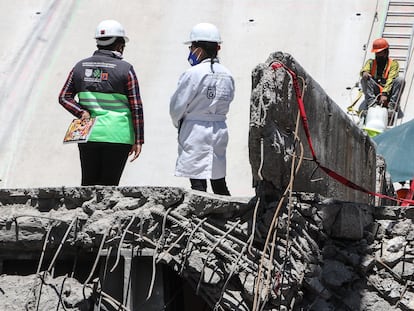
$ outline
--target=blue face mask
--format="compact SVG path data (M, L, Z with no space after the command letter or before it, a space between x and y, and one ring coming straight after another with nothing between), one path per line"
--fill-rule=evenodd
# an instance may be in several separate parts
M194 51L190 51L188 58L188 62L189 62L191 66L195 66L195 65L199 64L198 56L194 53L192 52Z

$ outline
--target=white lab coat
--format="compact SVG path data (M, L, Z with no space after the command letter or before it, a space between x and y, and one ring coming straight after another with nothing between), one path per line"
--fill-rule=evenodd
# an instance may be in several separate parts
M228 140L228 133L225 119L229 110L229 106L234 97L234 80L228 69L216 61L213 65L214 74L211 70L210 59L206 59L201 63L190 68L182 74L179 79L177 88L170 101L170 114L173 124L179 130L178 141L178 157L176 163L175 176L186 177L196 179L219 179L226 176L226 151Z

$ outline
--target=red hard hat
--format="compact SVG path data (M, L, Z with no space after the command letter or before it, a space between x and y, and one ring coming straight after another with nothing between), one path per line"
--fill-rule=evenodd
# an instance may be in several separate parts
M371 52L376 53L380 52L390 47L389 46L388 41L383 38L379 38L379 39L374 40Z

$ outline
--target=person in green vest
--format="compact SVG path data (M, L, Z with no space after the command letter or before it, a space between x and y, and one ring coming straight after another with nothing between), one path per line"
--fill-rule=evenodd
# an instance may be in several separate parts
M123 171L129 156L131 162L139 157L144 139L144 127L143 110L138 81L133 66L121 58L126 44L129 40L122 25L114 20L105 20L100 22L96 29L95 37L98 48L91 57L79 61L72 69L59 95L59 103L68 111L79 119L96 118L95 124L86 143L78 143L81 166L82 178L81 182L82 186L97 185L118 185Z
M383 107L387 107L390 113L397 112L398 110L398 118L402 118L403 114L399 107L399 102L404 84L404 79L399 76L399 65L398 61L389 57L389 44L387 40L383 38L379 38L374 40L371 52L375 54L375 58L367 60L360 72L362 90L364 94L364 100L359 107L359 111L365 111L373 105L377 104Z

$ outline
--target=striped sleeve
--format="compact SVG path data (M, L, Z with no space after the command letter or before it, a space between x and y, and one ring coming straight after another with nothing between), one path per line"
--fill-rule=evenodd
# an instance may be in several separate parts
M84 111L81 106L77 103L75 99L76 91L74 86L73 77L73 69L72 69L61 91L60 92L58 100L59 102L65 109L78 118L81 118L82 114Z
M132 66L128 73L128 84L127 88L128 92L128 99L132 115L133 122L135 133L135 144L144 144L144 129L143 108L142 103L140 95L138 80L135 73L135 72Z

